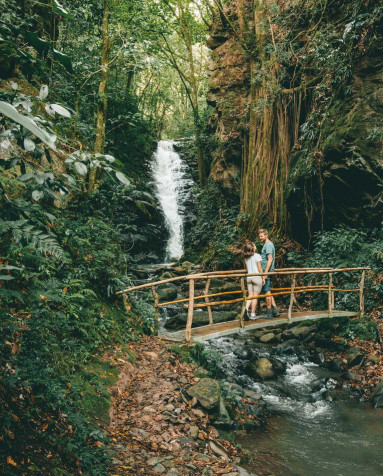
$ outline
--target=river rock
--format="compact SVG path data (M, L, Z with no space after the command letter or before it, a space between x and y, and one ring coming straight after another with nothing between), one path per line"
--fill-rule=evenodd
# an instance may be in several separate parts
M249 375L254 378L268 379L272 378L277 375L283 373L286 369L286 365L278 359L269 359L262 357L253 363L249 363L245 368L245 372Z
M286 354L291 355L296 353L296 349L300 344L298 340L296 339L290 339L286 341L280 344L279 344L275 347L273 352L278 355L278 354L281 355Z
M185 261L181 264L181 268L188 273L190 273L191 272L193 267L194 267L194 264L189 261Z
M214 379L208 378L202 378L199 382L188 389L187 392L189 396L197 398L198 402L206 409L211 410L219 406L220 400L220 387L218 381Z
M375 409L376 408L383 408L383 378L377 385L372 393L371 402Z
M219 414L217 419L215 420L214 425L218 428L225 430L230 429L232 425L232 422L223 399L221 395L219 405Z
M158 288L158 293L160 301L171 301L176 299L177 297L178 291L177 286L171 283L168 283Z
M186 311L183 313L179 313L172 317L166 321L165 326L168 329L180 329L185 328L187 319L187 315ZM221 312L213 312L213 318L215 323L228 321L236 319L238 316L237 312L233 311L225 311ZM209 322L208 311L196 311L193 315L193 327L199 327L197 326L207 325Z
M345 362L341 359L339 358L335 358L331 360L327 362L326 362L325 366L331 370L338 372L342 372L345 370L346 366Z
M273 333L269 333L262 335L259 339L259 341L263 343L267 343L272 342L275 338L275 334Z
M305 337L311 333L312 331L316 329L316 328L315 324L314 326L305 326L293 327L295 328L291 329L291 332L294 337L301 338Z
M359 365L362 360L364 356L365 355L356 348L352 348L346 352L345 358L347 359L347 364L349 368Z
M244 389L244 392L245 396L251 399L256 401L261 399L262 397L262 395L258 392L252 390L246 389Z

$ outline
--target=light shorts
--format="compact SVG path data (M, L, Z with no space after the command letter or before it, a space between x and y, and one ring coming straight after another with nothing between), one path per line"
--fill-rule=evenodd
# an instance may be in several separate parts
M254 276L252 277L248 277L247 280L248 292L255 293L260 293L262 288L262 277L260 276Z

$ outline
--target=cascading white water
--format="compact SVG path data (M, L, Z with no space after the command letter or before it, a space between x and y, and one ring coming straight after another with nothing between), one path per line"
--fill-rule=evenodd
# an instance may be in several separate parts
M166 226L169 232L169 237L166 248L166 260L179 259L183 254L183 235L184 205L190 180L185 177L186 165L182 160L177 152L174 151L173 141L159 140L152 165L152 171L157 197L164 214Z

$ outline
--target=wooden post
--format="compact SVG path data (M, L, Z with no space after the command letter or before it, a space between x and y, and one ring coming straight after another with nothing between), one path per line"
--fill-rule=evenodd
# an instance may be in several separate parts
M211 306L208 306L207 309L208 309L209 325L212 325L213 323L212 311ZM206 283L205 290L205 295L208 295L208 293L210 285L210 279L208 279ZM209 303L209 298L207 297L205 297L205 302L208 303Z
M294 292L296 281L296 276L295 273L292 277L291 290L290 296L290 300L288 312L288 319L290 323L292 320L292 311L294 299Z
M365 275L365 271L363 270L362 272L359 289L360 289L360 309L361 317L363 317L364 313L364 291Z
M244 315L246 307L246 303L247 299L246 293L245 278L241 278L240 283L241 283L242 297L243 303L240 316L240 327L243 328L244 326Z
M193 318L194 298L194 279L190 279L189 282L189 297L188 312L186 328L186 335L185 335L187 344L188 343L190 343L191 339L191 331Z
M155 286L152 286L151 288L154 300L154 329L155 335L159 336L158 335L159 327L159 313L158 308L159 300L159 296L155 288Z
M329 277L328 294L328 301L329 317L332 317L333 315L333 290L332 292L333 284L333 274L331 273L329 273Z

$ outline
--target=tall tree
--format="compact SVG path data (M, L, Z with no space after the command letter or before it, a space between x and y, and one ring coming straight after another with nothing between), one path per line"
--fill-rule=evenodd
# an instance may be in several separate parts
M109 28L110 6L110 0L103 0L102 38L102 45L100 61L101 77L98 92L97 110L96 131L95 145L94 149L95 153L104 153L105 145L105 132L107 113L107 97L106 92L109 75L109 63L110 49Z

